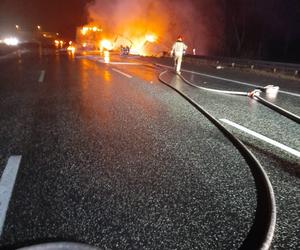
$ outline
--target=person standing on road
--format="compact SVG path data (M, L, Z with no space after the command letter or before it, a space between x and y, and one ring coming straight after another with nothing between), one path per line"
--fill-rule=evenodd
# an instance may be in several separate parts
M182 36L178 36L177 41L173 44L171 52L171 56L174 56L174 67L177 73L180 74L182 73L180 71L181 69L182 58L187 48L187 44L186 46L183 42Z

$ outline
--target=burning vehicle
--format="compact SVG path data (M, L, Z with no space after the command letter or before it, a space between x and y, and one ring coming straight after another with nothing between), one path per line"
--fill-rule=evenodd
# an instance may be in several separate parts
M99 41L103 40L102 39L102 30L100 27L93 25L86 25L88 26L79 27L77 28L76 35L76 42L78 49L85 50L99 50Z
M92 24L90 25L86 25L82 27L77 27L76 39L77 49L85 51L100 51L100 53L104 53L104 51L114 51L119 52L121 56L131 54L145 56L157 56L161 54L164 50L159 42L158 36L152 32L138 32L135 34L131 34L123 35L127 32L120 33L108 32L104 32L102 28L97 25Z

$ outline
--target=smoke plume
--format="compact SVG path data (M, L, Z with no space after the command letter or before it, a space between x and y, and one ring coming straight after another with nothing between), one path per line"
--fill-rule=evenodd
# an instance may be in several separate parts
M223 36L223 26L220 17L220 11L217 4L218 0L132 0L96 0L88 6L88 11L91 23L96 23L100 25L107 34L114 35L121 35L128 38L142 36L148 33L156 34L158 38L158 42L164 49L168 50L176 39L178 35L182 35L185 43L189 46L189 53L195 47L197 54L209 54L213 53L219 49L222 36Z

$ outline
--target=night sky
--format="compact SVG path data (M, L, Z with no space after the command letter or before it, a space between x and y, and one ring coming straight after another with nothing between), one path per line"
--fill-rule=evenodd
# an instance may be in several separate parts
M87 14L85 10L86 4L92 1L84 0L0 0L0 30L4 26L10 26L14 28L15 24L19 24L22 29L31 30L39 24L45 31L58 32L67 37L71 38L75 36L76 27L87 22Z
M215 48L209 51L209 55L226 56L292 62L300 62L300 0L182 0L181 3L193 6L194 9L201 8L202 14L205 7L206 18L208 26L210 20L218 22L223 31L221 36L216 37ZM43 30L57 32L68 38L74 39L76 27L84 24L88 22L87 4L96 1L94 0L0 0L0 30L9 27L13 28L17 24L26 29L32 29L38 24L42 26ZM211 9L217 9L220 14L219 16L210 15L210 13L217 13ZM197 32L197 25L192 30ZM216 27L208 27L213 31ZM169 0L164 1L173 3ZM100 4L101 0L97 0Z

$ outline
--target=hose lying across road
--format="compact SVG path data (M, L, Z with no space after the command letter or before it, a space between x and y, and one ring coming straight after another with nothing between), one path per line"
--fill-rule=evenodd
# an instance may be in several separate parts
M182 75L178 75L183 79L183 81L192 86L197 88L209 91L218 93L234 95L247 96L252 98L258 101L268 107L288 118L300 124L300 117L295 114L276 105L268 101L261 97L260 97L258 93L262 91L255 90L252 92L243 92L231 91L227 91L215 89L207 88L198 86L194 84L189 81L184 77Z
M159 80L164 84L171 88L184 98L218 128L231 142L239 151L250 167L254 179L257 192L257 205L254 222L246 238L239 249L248 249L255 250L253 249L266 250L270 248L274 233L276 221L276 210L275 199L273 189L267 175L259 162L256 158L246 146L223 126L221 123L196 102L181 91L174 87L161 77L169 71L165 71L159 74Z
M299 124L300 124L300 117L293 113L274 104L270 102L259 96L258 92L260 92L265 89L262 88L258 90L255 90L251 92L247 92L229 91L222 90L209 88L202 87L194 84L181 75L179 75L182 80L186 83L196 88L213 92L217 93L234 95L243 96L247 96L256 100L275 111ZM156 65L163 68L163 65L159 64Z
M274 110L288 118L300 124L300 117L295 114L291 113L291 112L284 109L270 102L269 102L263 98L258 95L254 93L253 98L256 99L263 104L268 107Z
M181 75L179 75L183 80L185 82L190 85L199 89L205 90L218 93L234 95L244 96L248 96L248 92L243 92L231 91L227 91L215 89L202 87L194 84L189 81Z

